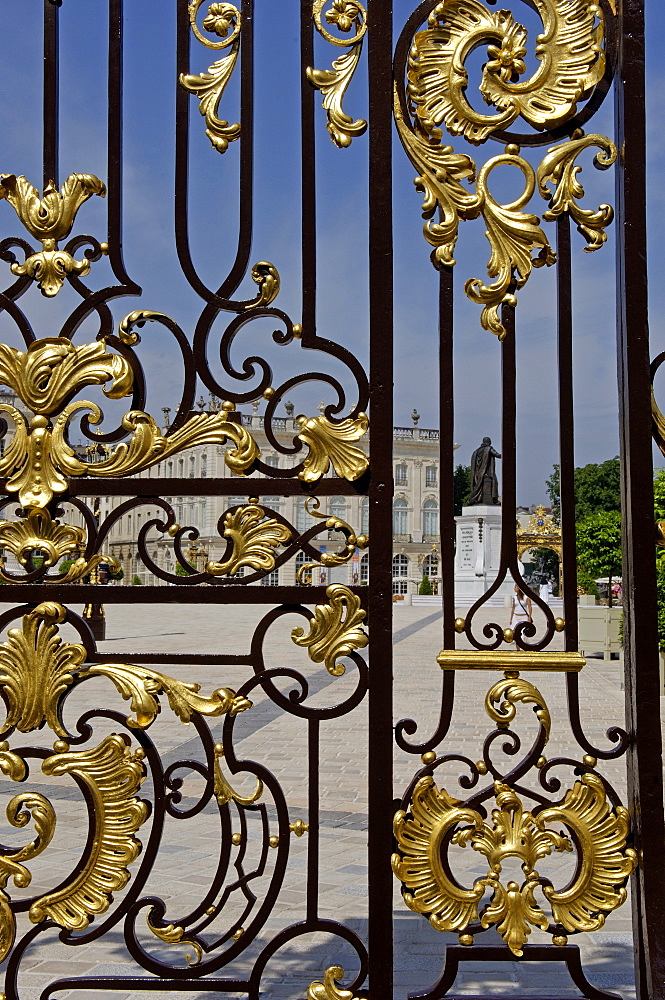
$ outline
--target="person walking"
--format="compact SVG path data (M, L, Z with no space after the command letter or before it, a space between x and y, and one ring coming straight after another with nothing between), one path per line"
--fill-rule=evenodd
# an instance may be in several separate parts
M522 622L532 622L532 603L530 598L526 597L520 587L516 584L514 588L515 593L512 597L511 615L509 627L513 628L516 625Z
M545 604L549 605L550 601L551 591L549 583L546 577L541 577L541 582L539 586L539 597Z

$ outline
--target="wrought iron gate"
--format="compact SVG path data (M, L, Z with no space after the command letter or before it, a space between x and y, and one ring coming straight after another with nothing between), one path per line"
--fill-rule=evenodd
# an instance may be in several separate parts
M60 114L72 95L60 90L60 27L69 1L43 0L43 180L5 172L0 179L4 269L0 412L4 417L1 597L13 607L1 616L0 689L6 708L0 764L10 795L8 825L35 835L10 835L0 857L0 948L8 1000L27 995L23 978L43 944L90 950L110 938L133 965L131 972L54 972L43 999L67 990L239 993L257 999L268 966L280 949L320 931L353 956L349 985L337 959L307 990L310 1000L391 995L393 888L401 883L401 904L459 940L442 937L427 998L444 997L465 962L563 962L585 997L611 996L586 980L574 935L599 929L631 888L638 997L665 997L663 827L650 422L652 418L646 302L643 22L638 0L513 0L510 12L476 0L427 0L412 11L386 0L306 0L279 10L257 0L227 3L175 0L174 124L174 259L199 306L190 325L141 298L142 269L123 259L123 58L128 40L123 0L94 5L95 24L105 18L108 98L105 176L59 171ZM439 286L440 540L443 614L442 651L422 672L442 671L439 724L429 735L417 718L392 725L393 199L392 156L395 130L414 169ZM609 729L607 744L592 746L580 720L574 499L572 221L591 251L602 250L613 216L617 234L617 333L623 480L626 729ZM477 625L479 613L507 579L522 585L516 530L516 341L519 336L519 294L535 266L556 268L563 617L524 586L545 624ZM491 250L487 279L461 275L487 337L501 340L502 485L500 565L493 585L459 618L455 600L454 442L455 246L465 240L465 221L483 218ZM280 262L253 261L255 179L270 165L254 161L254 30L259 18L290 19L300 38L300 189L301 313L280 309ZM340 158L351 144L367 144L368 242L357 253L369 266L369 366L334 338L335 320L317 308L317 204L340 195L317 183L317 152L331 139ZM321 769L328 724L367 734L360 779L367 800L367 931L322 910ZM139 604L148 621L158 607L196 607L215 631L214 651L103 651L105 606L130 610ZM238 240L232 266L218 274L214 258L197 267L191 232L191 155L204 149L213 175L232 156L237 163L238 233L219 211L224 240ZM294 757L307 792L296 808L262 755L238 756L236 734L259 709L305 733L302 757ZM196 903L177 913L154 885L167 832L177 826L194 852L209 815L217 822ZM473 760L449 737L459 671L487 671L486 712L493 726ZM158 375L147 327L159 328L177 348L183 388L174 416L160 423L147 401ZM545 672L564 686L579 757L544 755L558 737L537 679ZM616 206L586 206L577 157L590 149L597 167L616 171ZM67 872L40 868L60 830L69 788L83 808ZM305 835L303 909L276 928L296 840ZM187 498L229 498L207 551L187 516ZM577 864L567 885L557 885L535 867L553 852L573 852ZM517 171L525 190L509 204L493 196L489 177L498 166ZM465 886L449 858L465 845L488 863L486 873ZM324 387L324 406L296 415L287 397L313 381ZM622 803L601 765L626 756L629 800ZM357 570L367 543L356 498L369 498L370 586ZM265 355L235 353L254 326L272 337ZM465 64L478 48L483 54L479 113ZM393 788L394 746L402 759L415 758L408 788ZM195 739L160 742L165 717L195 729ZM616 135L592 131L614 90ZM518 734L525 705L534 705L536 731L526 751ZM257 614L241 637L229 625L238 607ZM543 22L536 40L519 23L526 7ZM367 122L351 110L367 72ZM84 234L99 197L106 199L106 220ZM522 883L501 876L509 858L520 862ZM653 403L656 438L665 451L662 415ZM290 646L281 666L271 654L282 639ZM441 777L452 762L463 771L455 781ZM359 516L342 518L332 496ZM205 192L213 216L219 188ZM118 312L119 298L130 297L132 312ZM338 58L320 69L325 47ZM345 583L327 576L343 566ZM226 109L238 98L238 122ZM479 718L483 704L462 707Z

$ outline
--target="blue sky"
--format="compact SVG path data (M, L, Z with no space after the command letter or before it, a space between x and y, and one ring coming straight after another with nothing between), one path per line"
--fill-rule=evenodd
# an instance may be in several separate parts
M126 142L125 259L129 274L144 287L143 297L117 300L113 311L119 319L138 305L170 314L190 334L201 306L179 270L173 244L174 1L134 0L126 4L125 107ZM256 0L255 222L252 261L270 259L281 273L282 290L276 304L300 320L298 37L298 4ZM322 110L318 118L319 333L341 342L366 360L368 335L367 260L367 138L355 139L350 149L337 150L328 138ZM413 187L414 170L395 141L395 422L408 425L414 405L421 414L421 426L437 426L437 280L421 230L420 196ZM614 238L611 226L607 244L594 254L582 253L583 240L574 233L576 464L605 460L618 452L614 311ZM546 500L544 482L557 455L556 355L553 269L540 269L518 297L518 502L527 504ZM105 2L66 0L61 9L61 180L71 171L95 173L105 180ZM484 274L489 251L480 222L462 224L457 251L456 439L465 462L484 434L500 439L499 369L501 348L494 337L480 328L478 307L463 299L463 281ZM1 0L0 58L6 71L0 100L1 172L23 173L38 186L41 170L41 4L35 0ZM194 260L204 280L215 286L227 272L236 244L238 142L221 157L210 145L192 97L190 236ZM665 18L661 3L647 2L651 305L653 355L665 348L663 283L660 277L665 210L661 178L663 150L661 100L664 77L660 44ZM150 385L148 408L158 416L165 405L175 406L180 390L179 359L166 335L155 326L145 330L140 350ZM256 352L270 355L279 381L318 362L309 351L304 357L298 343L279 349L270 340L273 324L257 323L238 338L236 361ZM32 288L20 301L40 335L52 335L77 298L67 288L54 300L45 300ZM597 173L587 157L583 175L589 206L613 199L613 172ZM94 198L81 209L77 231L105 234L105 202ZM366 56L345 101L349 114L366 117ZM297 409L312 411L321 399L331 401L325 386L315 385L294 398ZM193 39L191 72L203 71L216 56ZM593 130L612 135L613 113L611 95L595 119ZM233 80L224 98L223 116L237 121L237 88ZM19 232L10 207L0 203L0 231L5 235ZM324 68L339 51L317 39L317 66ZM108 263L100 260L87 280L93 288L107 280ZM412 10L411 1L395 0L396 33ZM480 161L501 149L492 141L477 149L465 147ZM523 8L532 46L534 14L515 0L515 15ZM11 322L0 316L0 336L16 343ZM96 332L92 322L77 334L80 341ZM498 177L497 192L509 191L513 182ZM255 290L248 276L240 291L249 298ZM120 409L104 405L109 421ZM219 336L225 325L222 317L213 330ZM343 376L343 369L318 361Z

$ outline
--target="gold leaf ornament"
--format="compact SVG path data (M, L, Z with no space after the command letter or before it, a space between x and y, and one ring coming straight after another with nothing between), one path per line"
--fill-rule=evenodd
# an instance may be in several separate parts
M344 585L335 583L328 586L325 593L330 603L317 605L307 635L301 627L294 628L291 633L292 640L296 645L307 649L310 659L316 663L324 663L327 670L332 676L342 676L345 671L345 665L339 661L353 651L367 646L369 639L367 633L360 627L367 614L361 607L360 598Z
M140 852L141 845L134 835L148 817L148 806L135 796L145 777L142 749L131 752L126 736L110 734L95 748L79 751L67 751L53 755L43 762L42 769L47 776L74 775L88 790L95 835L82 868L72 879L59 889L42 897L33 903L29 911L30 920L36 924L47 917L60 926L72 930L85 930L94 916L104 913L110 905L113 893L124 888L130 877L129 868Z
M271 571L275 564L275 548L290 541L291 532L285 525L273 518L267 518L264 508L257 503L252 503L225 514L223 536L231 541L232 549L229 558L221 562L207 562L206 571L215 576L235 574L242 566L248 566L255 570Z
M440 139L442 125L453 135L462 135L471 143L480 144L497 130L506 129L520 116L536 129L552 128L572 117L577 110L577 102L589 97L605 73L604 17L600 6L587 0L534 0L533 5L543 23L543 31L537 35L535 51L538 66L528 79L522 79L526 73L527 31L507 10L492 11L478 0L442 0L429 15L427 28L414 36L407 71L408 93L420 128L435 139ZM474 49L486 44L488 48L479 89L486 104L497 108L492 114L476 111L467 98L468 78L465 62Z
M346 543L340 552L320 552L317 561L303 564L297 571L297 581L302 584L312 584L312 568L318 565L329 566L340 566L348 562L358 549L364 549L369 546L369 538L363 534L357 535L347 522L319 510L320 502L317 497L308 497L305 501L305 509L310 516L324 521L329 531L339 531L346 536Z
M335 46L349 46L348 51L333 61L331 70L319 70L307 67L307 77L314 87L323 94L323 107L327 115L327 129L334 144L340 148L349 147L354 138L363 134L367 128L367 121L350 117L343 109L343 101L361 57L364 36L367 30L367 16L364 6L357 0L314 0L312 10L315 26L324 39ZM327 30L322 20L323 9L328 1L331 5L325 12L325 21L346 34L355 29L353 37L346 39L336 37Z
M596 146L599 150L594 159L594 165L601 170L609 169L617 159L616 145L607 137L597 134L584 135L579 129L570 140L550 148L538 167L538 188L542 196L551 203L542 216L547 220L555 220L567 211L587 243L585 252L592 252L600 248L607 239L606 228L613 222L614 210L610 205L601 204L597 210L581 208L577 199L584 197L584 190L578 178L581 167L576 161L581 152ZM551 184L553 191L548 190Z
M42 293L49 297L56 295L68 274L84 276L90 271L90 260L86 258L77 262L68 252L57 249L57 242L69 235L80 206L93 195L105 196L106 188L102 181L94 175L76 173L69 176L59 191L52 180L45 186L43 198L25 177L12 174L0 175L0 199L5 199L14 209L20 221L34 239L42 242L42 250L30 256L22 263L15 262L10 265L11 272L18 276L28 275L36 280Z
M33 554L38 552L43 559L43 567L46 569L58 563L60 559L73 555L85 547L85 529L61 523L53 519L47 509L29 509L27 514L21 521L0 521L0 547L14 555L19 563L28 569ZM108 563L111 573L118 572L120 565L116 559L105 554L95 553L88 560L83 556L74 559L64 574L57 579L59 583L74 582L89 574L102 562ZM0 578L14 583L15 578L6 572L4 563L0 563Z
M308 483L316 481L327 473L331 464L339 477L352 481L359 479L368 468L369 462L367 454L352 443L360 440L368 432L369 420L365 413L359 412L355 418L349 417L334 423L324 416L309 418L303 415L297 415L296 421L300 429L297 437L309 447L309 453L303 463L303 468L298 475L301 480Z
M204 29L219 36L221 41L215 42L200 33L196 20L197 12L203 0L190 0L189 11L191 29L199 41L210 49L230 48L229 54L212 64L207 71L199 75L181 74L178 80L183 88L196 96L199 102L199 111L205 119L206 133L214 149L223 154L227 150L229 143L240 138L242 126L238 123L231 123L218 117L219 104L237 62L242 24L240 11L231 3L211 3L203 23Z
M339 981L344 977L344 969L339 966L331 966L324 971L323 982L317 981L313 981L308 988L306 994L306 1000L355 1000L353 992L343 988L339 985Z
M499 728L507 728L513 720L516 714L515 702L520 702L534 705L536 716L544 728L547 742L551 729L551 717L544 698L538 689L528 681L515 675L506 674L505 678L499 681L489 690L485 700L485 708L487 713Z

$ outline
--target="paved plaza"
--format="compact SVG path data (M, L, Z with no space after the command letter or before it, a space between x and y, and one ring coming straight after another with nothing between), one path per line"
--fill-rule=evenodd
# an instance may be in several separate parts
M320 737L320 917L341 920L366 941L367 917L367 716L365 700L349 715L322 721ZM161 606L107 606L107 639L98 647L121 662L131 662L133 654L154 652L247 654L254 628L270 607ZM424 741L435 730L439 715L442 675L435 658L441 647L441 615L435 608L395 607L395 719L414 718L419 726L414 740ZM238 759L259 761L273 772L284 790L291 822L307 819L308 723L278 708L255 688L253 709L236 718L235 749ZM214 799L195 819L181 822L168 817L160 854L144 894L160 895L166 902L165 920L175 923L196 906L209 883L219 840L219 816ZM44 932L26 952L20 984L21 1000L37 998L48 983L63 976L140 974L124 947L121 924L99 941L75 948L59 943L57 931ZM70 871L80 856L87 826L79 793L34 769L28 785L51 798L57 813L56 834L49 848L29 865L33 883L23 891L8 885L13 898L48 892ZM261 981L263 997L303 999L308 986L328 965L343 965L349 980L358 966L351 948L337 938L321 934L300 938L274 954ZM444 941L456 943L457 935L437 933L424 918L407 911L395 881L396 997L432 984L440 976ZM563 966L509 963L490 968L469 962L462 967L455 991L461 995L479 990L497 995L578 996ZM578 937L590 979L599 986L634 996L630 902L609 917L602 931ZM280 617L268 630L264 646L266 666L290 666L302 671L311 683L308 705L335 705L353 693L359 675L352 665L342 677L332 677L289 639L292 626L305 624L300 616ZM591 744L608 748L606 729L624 720L618 661L589 658L580 678L583 728ZM256 941L221 976L240 978L247 975L259 950L278 930L305 917L307 834L291 838L287 875L275 909ZM450 734L441 750L480 759L483 740L493 727L484 710L484 696L496 677L483 672L458 673L455 709ZM552 736L546 755L582 757L568 725L563 675L555 674L534 678L552 714ZM150 731L166 764L201 753L193 726L184 727L169 710L164 697L161 715ZM234 662L226 667L198 666L194 677L181 664L159 665L159 669L180 678L199 681L205 694L221 686L237 687L250 677L251 668ZM126 707L108 680L94 678L75 691L68 702L65 719L71 730L80 712L91 707ZM395 797L399 797L421 763L419 756L395 751ZM131 991L107 993L80 990L55 994L58 998L142 1000L164 994ZM573 869L570 855L557 855L543 860L538 869L560 884ZM467 846L456 870L464 881L486 874L484 859ZM181 810L195 804L205 785L203 776L188 772L182 787ZM146 931L140 940L155 954L183 963L186 946L165 946ZM463 770L459 764L437 770L437 779L453 796L464 797L457 780ZM518 706L517 727L528 746L537 728L530 706ZM622 761L600 767L625 801L625 771ZM14 735L12 745L51 745L46 730L28 736ZM249 796L255 787L252 775L238 774L231 782L238 793ZM272 853L265 875L251 884L259 899L268 891ZM494 607L482 618L507 625L508 612ZM21 833L5 828L5 842L22 844ZM560 769L563 788L574 780L570 770ZM17 939L31 925L21 913ZM214 739L221 739L222 723L212 719ZM499 941L493 930L483 935L483 944ZM17 789L6 778L7 789L2 806ZM530 943L551 940L534 930ZM257 845L260 838L249 829L248 846ZM115 731L106 719L96 734ZM179 997L222 996L184 991ZM61 635L74 641L74 632L65 626ZM150 821L138 836L145 840ZM558 634L552 648L562 648Z

